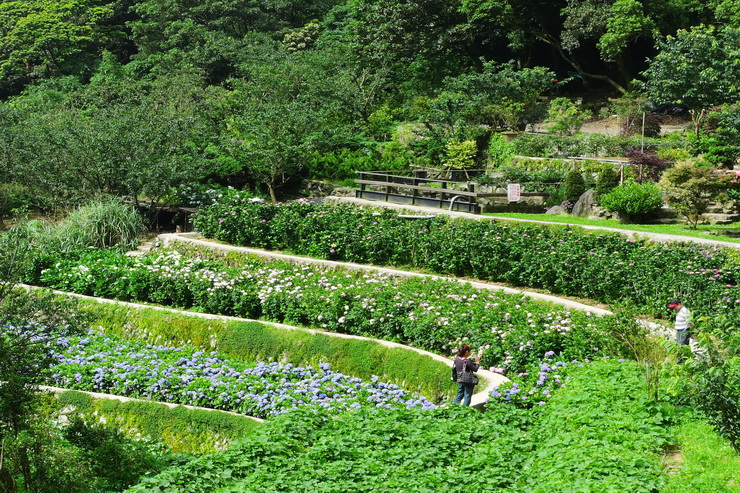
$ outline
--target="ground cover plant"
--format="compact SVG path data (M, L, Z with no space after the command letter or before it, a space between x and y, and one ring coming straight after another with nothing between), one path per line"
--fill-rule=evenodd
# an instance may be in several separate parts
M290 251L298 254L327 259L411 267L446 274L507 282L517 286L544 288L551 292L587 298L606 303L622 302L656 317L666 317L665 302L674 297L680 297L696 311L719 311L738 317L735 307L740 304L740 290L737 286L737 260L732 253L719 248L680 243L670 244L653 244L643 239L634 240L615 233L591 232L569 227L467 220L454 220L439 216L427 219L407 220L392 211L375 212L346 205L317 205L306 203L264 204L237 195L201 211L194 220L194 226L206 236L238 245Z
M314 404L337 412L365 405L387 407L397 406L433 408L433 404L424 398L411 395L397 386L378 381L377 377L371 382L333 372L327 363L317 369L277 363L250 365L222 358L215 352L206 353L190 348L148 345L116 338L92 331L85 336L60 336L50 342L56 363L51 368L51 384L63 388L106 393L227 410L258 417L278 414L301 405Z
M175 251L159 251L144 257L129 257L115 252L99 250L85 252L82 256L54 259L35 281L59 289L84 294L128 300L134 299L247 317L262 317L312 327L397 341L444 354L451 354L462 341L484 350L484 365L519 370L551 349L569 359L582 359L614 350L611 317L600 318L584 312L573 312L522 296L473 288L466 284L429 278L402 278L380 273L352 272L284 262L268 262L256 258L230 259L239 267L228 267L219 262L187 257Z
M529 411L501 404L492 404L484 414L456 406L428 411L399 409L387 410L369 408L336 416L304 408L270 420L253 438L237 444L224 454L198 459L140 483L129 491L319 491L334 492L355 490L359 484L368 491L469 491L471 476L481 491L541 492L550 491L610 491L653 492L664 484L659 453L672 439L664 417L647 404L647 394L640 391L640 374L635 364L600 360L575 370L567 386L559 390L545 405Z
M183 452L193 454L212 453L225 450L232 441L243 438L261 426L260 421L239 414L200 409L192 409L182 406L171 407L159 402L149 402L145 400L134 400L122 401L115 399L94 397L90 394L78 391L64 391L50 397L50 406L57 411L59 417L64 416L67 420L77 418L89 422L99 422L124 431L128 435L150 442L160 442L169 450L176 453Z

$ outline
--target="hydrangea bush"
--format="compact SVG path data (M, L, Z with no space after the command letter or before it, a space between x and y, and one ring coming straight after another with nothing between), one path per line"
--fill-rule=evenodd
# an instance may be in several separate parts
M439 273L505 282L520 286L543 288L556 293L588 298L607 303L622 302L657 317L666 318L665 301L678 296L696 311L727 312L738 318L740 302L740 289L737 285L738 262L735 255L723 249L692 244L652 244L644 240L634 240L618 234L598 234L568 227L451 219L441 216L425 219L408 220L391 211L376 212L347 205L299 203L270 204L252 200L235 192L225 197L217 204L201 209L193 221L194 227L206 236L237 245L282 250L324 259L413 267Z
M380 407L419 407L430 410L436 406L423 397L414 396L395 385L381 382L375 376L370 383L332 371L328 364L322 364L319 368L294 366L289 363L258 363L254 366L220 357L216 352L208 353L190 348L150 345L125 340L91 331L85 336L60 336L49 339L57 362L52 369L51 381L54 385L69 389L91 391L227 410L259 417L275 415L302 405L317 405L337 412L369 405Z
M264 317L272 320L407 343L416 347L449 354L462 342L485 349L483 364L501 366L519 371L548 351L555 351L567 360L593 357L596 348L607 348L612 343L610 317L600 318L584 312L573 312L522 296L473 288L466 284L430 278L402 278L380 273L362 273L328 269L305 264L270 263L253 258L238 267L227 267L216 262L191 259L172 251L158 252L145 257L129 257L105 251L91 251L78 258L61 260L43 272L39 281L50 287L84 294L129 300L149 301L244 317Z

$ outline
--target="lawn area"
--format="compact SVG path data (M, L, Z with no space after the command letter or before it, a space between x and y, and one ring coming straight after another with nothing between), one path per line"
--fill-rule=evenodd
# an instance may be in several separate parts
M631 231L688 236L736 243L740 243L740 239L725 235L715 234L722 231L736 231L740 233L740 221L727 225L699 225L696 231L683 224L623 224L618 221L605 219L598 220L568 216L557 216L545 214L513 213L496 213L487 215L505 218L552 222L620 229Z

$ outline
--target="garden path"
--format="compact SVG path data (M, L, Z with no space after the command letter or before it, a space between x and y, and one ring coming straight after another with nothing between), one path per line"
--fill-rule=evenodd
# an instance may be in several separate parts
M153 305L127 302L83 295L55 290L54 293L84 299L94 300L98 302L138 308L155 309L190 316L208 319L230 320L248 322L256 322L287 330L298 330L307 332L311 334L320 334L332 337L370 341L391 348L401 348L413 351L438 361L442 362L451 367L453 358L439 355L431 352L389 341L347 334L343 334L288 325L274 322L188 311ZM477 373L485 387L474 395L471 400L471 406L480 409L485 405L492 389L510 380L504 376L481 368ZM441 378L449 378L449 370ZM27 289L33 289L36 287L23 285ZM213 242L208 245L213 246Z

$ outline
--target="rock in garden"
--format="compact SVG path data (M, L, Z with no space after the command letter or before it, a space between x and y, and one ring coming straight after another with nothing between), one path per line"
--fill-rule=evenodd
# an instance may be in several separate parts
M547 209L546 214L553 215L563 215L567 214L567 213L566 209L561 206L557 205L558 206L549 207L551 208Z
M594 200L595 190L590 189L583 193L575 204L571 213L575 217L586 217L592 215L594 211L595 199Z

